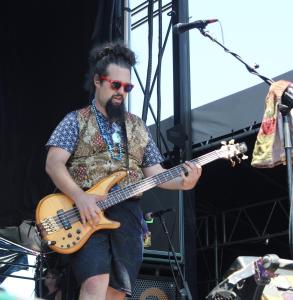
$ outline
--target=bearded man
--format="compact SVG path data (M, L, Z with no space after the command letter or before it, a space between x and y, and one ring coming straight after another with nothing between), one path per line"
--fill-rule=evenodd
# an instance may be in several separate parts
M138 117L125 111L124 99L132 89L131 78L131 68L136 62L134 53L121 43L111 43L95 49L92 53L91 60L92 64L91 85L94 92L94 98L89 106L67 114L54 131L47 144L48 150L46 165L46 170L58 189L72 199L79 211L81 223L94 226L100 222L99 214L101 210L99 205L107 196L96 196L85 191L103 179L120 170L126 170L127 174L112 190L125 188L140 181L144 178L156 175L164 171L161 165L162 157L152 138L150 133L144 122ZM94 232L81 249L69 256L77 282L81 285L79 300L102 299L120 300L131 294L143 257L143 235L146 228L139 202L140 195L136 195L105 210L105 216L121 223L120 228L113 230L105 229ZM161 188L186 190L194 187L201 174L201 167L190 162L184 162L184 171L176 178L160 185Z

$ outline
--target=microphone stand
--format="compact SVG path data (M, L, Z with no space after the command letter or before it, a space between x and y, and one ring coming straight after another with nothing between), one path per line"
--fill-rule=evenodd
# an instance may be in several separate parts
M41 243L40 250L40 252L37 258L36 266L36 280L38 284L37 286L38 288L38 297L42 298L43 296L43 269L44 265L43 261L44 251L44 245L45 244Z
M293 230L292 226L293 212L292 214L293 206L292 183L292 159L291 155L292 151L292 139L290 131L290 124L291 120L289 115L291 110L293 106L293 96L285 90L282 97L283 103L279 104L280 111L282 115L284 141L285 155L287 167L288 187L288 192L290 208L289 227L289 243L291 255L293 258ZM257 76L265 82L270 85L275 82L271 79L260 74L255 70L260 66L256 65L253 67L249 65L237 54L231 51L213 37L206 31L205 27L199 29L200 33L222 47L225 51L233 56L238 60L245 65L246 69L252 74Z
M165 219L163 215L161 214L160 213L159 218L163 228L164 232L166 235L168 241L169 247L170 248L174 258L180 277L181 281L183 285L183 288L179 290L181 297L181 299L185 299L192 300L192 297L189 289L188 284L183 275L180 265L176 256L176 254L167 228ZM174 279L176 283L176 278L174 278Z

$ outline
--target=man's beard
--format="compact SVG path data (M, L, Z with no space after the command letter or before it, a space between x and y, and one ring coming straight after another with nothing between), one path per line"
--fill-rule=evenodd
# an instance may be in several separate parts
M122 123L124 121L125 115L125 110L124 100L122 101L120 105L114 105L112 101L112 100L114 96L112 96L107 102L105 109L109 119L113 122L117 121Z

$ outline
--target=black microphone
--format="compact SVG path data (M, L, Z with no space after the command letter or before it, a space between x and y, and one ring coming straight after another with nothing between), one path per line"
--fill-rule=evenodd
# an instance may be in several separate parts
M144 219L147 221L151 221L154 219L152 218L160 217L164 214L168 212L174 212L174 209L173 208L170 208L166 209L160 210L156 212L149 212L144 215Z
M187 23L177 23L177 24L173 26L173 32L176 34L182 33L189 30L194 28L201 29L205 28L208 24L216 22L218 22L218 19L210 19L206 20L198 20L193 22Z

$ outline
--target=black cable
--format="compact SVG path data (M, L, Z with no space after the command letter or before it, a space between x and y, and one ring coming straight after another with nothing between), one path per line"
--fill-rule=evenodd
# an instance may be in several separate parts
M171 18L170 20L165 38L162 51L162 57L165 50L169 35L171 31L172 27L172 23ZM162 142L163 142L166 152L167 153L170 158L171 156L171 152L168 146L165 138L162 133L161 131L160 133L160 137ZM145 94L145 90L137 70L134 66L133 68L135 73L142 91L143 93L144 94ZM158 71L158 67L155 72L151 87L149 96L151 96L156 80ZM155 124L157 124L157 120L152 107L150 103L148 103L148 106L151 112L153 118L155 122Z
M171 260L171 254L172 252L170 246L168 248L168 260L170 267L170 268L176 287L177 290L180 291L180 287L181 288L178 282L175 272L175 264L174 266ZM172 241L172 239L174 234L176 222L177 220L177 215L175 214L174 213L175 217L172 226L171 233L170 237Z
M161 75L162 55L162 0L158 0L158 50L157 77L157 115L156 130L157 144L158 148L162 153L160 135L161 129L160 125L161 121Z
M145 123L147 119L147 118L149 99L150 101L150 87L152 68L152 54L153 34L153 1L149 1L148 8L148 32L149 30L148 39L148 66L147 71L146 82L144 98L142 114L142 119Z

